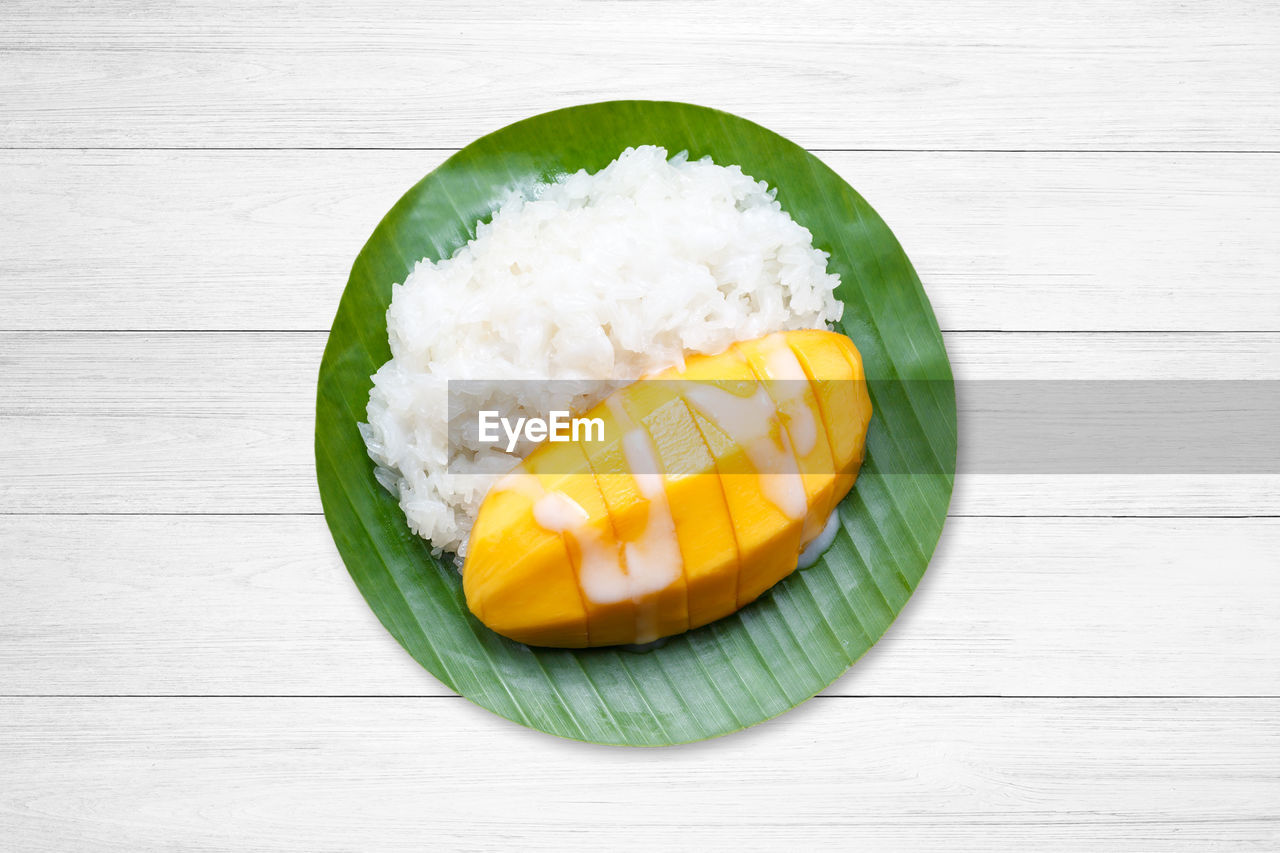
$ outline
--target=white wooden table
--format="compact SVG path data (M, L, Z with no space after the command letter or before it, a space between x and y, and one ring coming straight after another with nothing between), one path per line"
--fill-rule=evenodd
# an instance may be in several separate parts
M522 729L453 696L413 662L381 628L345 573L321 518L312 469L312 407L318 358L351 261L383 212L418 178L475 136L542 109L621 96L688 100L742 113L814 149L877 206L912 255L936 307L958 377L1280 378L1280 5L1270 2L786 4L766 2L273 3L7 0L0 12L0 850L41 850L801 849L824 842L852 849L1280 849L1280 476L971 476L958 481L950 519L924 584L882 643L820 698L748 732L688 747L647 751L585 746Z

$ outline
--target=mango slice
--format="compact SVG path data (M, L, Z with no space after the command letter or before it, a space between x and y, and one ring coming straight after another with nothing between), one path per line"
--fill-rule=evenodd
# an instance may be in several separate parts
M771 399L752 369L735 347L716 356L688 360L682 392L716 464L738 545L740 568L735 599L735 610L749 603L795 568L800 549L806 502L794 455L789 459L791 473L761 475L762 462L753 455L786 467L791 450ZM744 443L743 425L756 423L758 436Z
M862 460L872 410L859 353L847 337L827 331L796 331L738 343L719 355L691 357L683 368L666 370L619 390L582 417L602 420L604 440L544 442L486 495L473 529L463 573L468 607L487 627L529 645L573 647L642 643L704 625L749 604L795 569L798 555L852 487Z
M574 442L544 443L523 462L525 469L536 475L548 498L543 499L540 523L560 530L573 570L571 575L581 594L585 616L587 645L611 645L630 642L637 623L637 603L633 598L630 581L616 559L619 547L616 516L611 512L582 446Z
M604 441L582 443L582 449L591 465L616 535L618 568L626 577L631 589L629 602L636 610L631 622L621 621L589 631L592 645L644 642L688 630L687 597L682 561L665 494L646 494L646 483L662 490L650 438L635 420L619 394L589 415L604 420Z
M808 377L785 337L770 336L765 338L734 346L742 353L769 394L782 417L792 449L796 456L809 506L811 510L806 516L801 538L802 548L821 533L829 513L833 510L836 481L833 457L827 435L827 428L821 417L820 409Z
M497 483L484 501L485 510L477 519L470 536L471 551L465 563L463 577L464 594L470 610L491 629L514 640L531 645L584 647L588 644L587 621L583 598L563 535L537 524L533 508L545 493L537 479L519 469Z
M654 441L659 466L664 473L664 485L682 559L686 595L688 627L699 627L731 613L736 609L736 589L739 572L739 553L731 518L714 460L704 442L693 415L676 389L680 382L646 383L641 394L628 395L625 404L632 409L632 397L658 397L661 402L652 406L646 399L632 411Z
M860 354L848 337L820 331L803 330L787 333L787 340L812 385L831 449L837 475L835 491L837 504L853 485L864 456L866 435L872 414L872 408Z

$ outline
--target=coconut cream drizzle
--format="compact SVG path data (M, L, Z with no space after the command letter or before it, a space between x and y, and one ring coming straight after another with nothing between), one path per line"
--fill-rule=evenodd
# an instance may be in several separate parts
M625 431L622 438L622 451L638 491L647 503L647 515L637 539L621 543L606 535L602 525L592 525L588 511L561 490L543 488L533 475L514 473L503 478L495 488L527 495L532 501L535 523L549 531L572 537L580 554L579 581L585 595L595 604L608 604L631 599L637 607L637 642L647 642L656 638L656 593L670 586L683 575L683 561L665 488L665 479L651 439L643 428L636 425L618 402L611 400L607 405Z
M606 399L606 406L625 430L622 437L622 448L625 460L640 493L648 502L647 515L639 538L623 544L625 569L631 581L631 597L636 605L638 642L646 642L656 637L656 593L668 587L683 575L684 565L665 488L665 479L651 438L642 426L636 425L617 398L611 397Z
M619 401L610 396L605 402L623 430L622 452L638 490L649 506L640 537L623 543L605 535L603 525L592 525L588 511L561 490L546 490L536 477L518 469L498 482L494 488L526 495L533 503L534 520L546 530L573 537L580 554L579 580L584 593L595 604L608 604L630 599L637 605L637 642L648 642L656 638L656 593L668 587L683 574L683 561L665 488L665 478L651 437L642 426L636 425ZM760 480L762 494L788 518L796 521L806 516L807 500L796 456L811 453L817 440L815 415L802 396L788 396L778 405L761 384L750 397L741 397L711 385L691 382L685 393L689 402L743 448ZM808 381L802 367L784 340L769 340L765 352L765 369L771 380ZM810 565L830 544L837 530L834 512L822 531L800 554L800 566ZM778 415L786 417L785 429Z
M599 604L615 603L632 597L632 582L626 571L618 544L603 534L603 528L589 523L589 514L569 496L557 489L546 492L534 505L534 520L545 529L572 537L576 543L580 554L579 581L584 593L593 602Z
M798 558L797 567L801 569L807 568L815 564L825 551L833 544L839 528L839 521L838 512L834 511L829 515L823 528L814 539L805 546Z
M649 502L648 517L641 536L634 541L625 543L625 564L632 579L634 598L663 589L680 577L683 571L683 558L680 552L673 518L667 498L662 474L641 472L658 470L658 464L649 435L641 428L634 428L623 436L624 453L640 492Z
M533 511L535 521L546 530L556 532L575 530L589 520L589 514L577 502L561 491L553 490L543 494L535 501Z
M808 393L811 386L809 377L783 335L777 334L766 337L758 343L763 359L762 372L770 382L769 389L774 395L799 461L808 458L817 447L819 425L815 411L816 399ZM825 533L822 526L825 522L812 511L804 519L802 543L807 543ZM829 472L834 472L834 461L827 450L820 459L800 464L808 471ZM823 512L829 508L816 506L809 509Z
M532 510L535 522L547 531L573 537L580 553L579 582L584 592L593 602L604 604L625 600L631 597L631 582L624 568L619 547L611 538L604 535L603 528L591 525L589 513L566 493L556 489L546 490L537 477L518 469L501 479L494 487L495 491L508 491L526 496L533 504Z
M814 450L817 440L817 424L812 408L805 399L804 391L809 385L809 378L789 345L781 335L771 335L760 342L764 355L764 366L769 379L784 381L784 386L775 387L775 391L785 391L786 395L781 402L781 408L787 420L787 429L795 450L799 456L806 456Z
M785 430L772 428L778 424L778 410L764 387L758 385L754 394L749 397L741 397L715 386L691 382L685 393L687 400L744 449L760 480L762 494L789 519L800 520L806 515L807 503L804 487L790 439Z

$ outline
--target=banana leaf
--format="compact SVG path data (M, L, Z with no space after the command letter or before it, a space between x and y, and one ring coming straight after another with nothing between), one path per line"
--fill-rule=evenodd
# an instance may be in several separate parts
M921 580L945 520L955 472L956 412L951 371L938 326L917 275L890 229L855 191L817 157L760 125L714 109L672 102L618 101L561 109L519 122L469 144L407 192L380 223L355 261L332 327L319 372L315 445L318 482L328 525L350 575L382 623L418 662L452 690L503 717L561 737L618 745L669 745L723 735L774 717L818 693L841 675L882 636ZM795 572L746 609L645 651L616 648L565 650L526 647L489 631L466 610L459 572L431 556L428 544L410 532L395 498L380 487L356 426L364 417L373 372L390 357L384 320L393 284L404 280L418 259L445 259L466 242L510 192L581 169L599 170L630 146L652 144L733 165L776 188L780 203L830 256L829 268L841 276L842 326L862 352L875 410L860 478L840 507L838 539L815 566Z

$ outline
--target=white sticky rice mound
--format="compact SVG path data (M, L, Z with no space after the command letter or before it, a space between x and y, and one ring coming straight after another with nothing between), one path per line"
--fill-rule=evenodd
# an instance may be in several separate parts
M405 282L395 286L386 321L392 358L377 371L361 431L381 484L397 496L412 530L432 543L433 553L452 552L460 559L479 506L490 486L533 448L519 445L512 453L449 430L449 422L475 425L480 409L496 410L506 417L546 417L551 408L584 412L610 390L598 380L628 380L679 363L692 353L718 353L734 342L782 330L824 327L842 314L833 293L840 279L826 270L827 254L814 248L810 232L789 218L766 184L707 158L690 163L682 152L669 160L664 148L645 146L627 150L597 174L581 171L507 200L469 243L443 262L419 261ZM448 380L588 379L574 390L559 382L539 399L502 399L502 390L459 402L449 411Z

